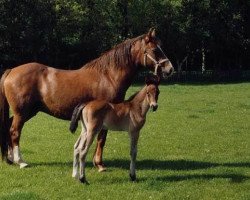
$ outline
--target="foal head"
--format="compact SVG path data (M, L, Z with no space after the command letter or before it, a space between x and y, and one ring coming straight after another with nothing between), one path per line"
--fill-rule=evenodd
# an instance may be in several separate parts
M137 64L138 64L149 69L154 72L155 75L161 76L168 77L172 75L174 71L174 69L170 61L167 57L163 51L160 46L160 41L156 36L155 29L150 29L149 32L142 36L141 40L137 40L132 48L132 52L136 52L136 59Z
M154 111L156 111L158 107L157 100L158 102L158 96L160 93L158 86L159 84L159 77L157 76L149 76L151 77L146 77L145 81L146 83L146 97L149 107Z

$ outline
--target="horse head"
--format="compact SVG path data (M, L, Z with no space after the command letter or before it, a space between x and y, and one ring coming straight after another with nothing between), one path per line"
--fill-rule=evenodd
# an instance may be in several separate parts
M162 49L160 45L160 41L156 36L156 30L151 28L148 33L144 34L141 39L139 44L139 40L138 42L134 44L134 51L138 53L136 53L137 64L138 64L154 72L155 75L161 76L168 77L172 75L174 71L174 69L170 61L165 54Z

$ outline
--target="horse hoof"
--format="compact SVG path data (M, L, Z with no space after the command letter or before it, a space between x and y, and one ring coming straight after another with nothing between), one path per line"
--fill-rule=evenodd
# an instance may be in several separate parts
M95 156L93 159L93 163L94 167L97 167L98 168L98 172L102 172L106 171L106 169L102 163L103 162L99 162L95 161Z
M98 172L105 172L107 169L101 165L96 166L98 167Z
M130 178L132 182L136 181L136 175L131 175L130 173Z
M21 163L20 165L20 169L25 168L29 165L26 163Z

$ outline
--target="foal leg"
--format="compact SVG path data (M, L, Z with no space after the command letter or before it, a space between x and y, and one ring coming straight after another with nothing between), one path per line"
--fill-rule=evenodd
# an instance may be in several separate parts
M78 147L81 141L81 134L78 139L77 140L77 141L74 146L74 150L73 161L73 170L72 177L78 179L79 177L78 169L79 167L79 152Z
M139 132L137 131L133 132L128 133L130 134L130 155L131 159L130 166L130 175L131 181L135 181L136 179L136 172L135 165L137 154L137 145L139 137Z
M79 177L79 172L78 174L79 166L79 157L80 151L79 147L83 146L84 144L82 143L86 140L84 138L86 134L86 127L84 123L82 121L82 117L81 120L81 126L82 128L81 133L74 146L73 164L73 170L72 177L76 178L77 180Z
M81 147L79 144L80 150L80 176L79 180L83 183L87 183L85 173L86 158L88 151L90 147L93 142L94 137L95 135L95 131L94 133L93 129L89 129L91 130L88 130L86 134L85 133L82 139L83 140L85 140L83 141Z
M13 162L19 164L21 169L27 166L28 165L22 158L19 146L19 144L21 132L22 129L25 121L24 120L20 115L14 115L11 127L10 128L11 146L11 148L13 152ZM10 151L11 153L11 150Z
M106 167L105 169L102 159L102 158L104 147L106 141L107 133L109 131L102 129L99 133L97 139L97 144L95 152L93 159L93 165L97 167L99 172L101 172L106 171Z

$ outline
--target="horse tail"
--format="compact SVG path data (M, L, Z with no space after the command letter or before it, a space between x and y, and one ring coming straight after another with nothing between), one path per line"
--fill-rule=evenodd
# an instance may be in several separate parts
M82 111L86 105L87 104L78 104L75 108L72 115L70 125L69 131L70 129L71 133L74 133L76 130L78 126L78 122L80 115Z
M2 159L3 161L6 157L7 159L8 146L9 128L9 105L6 98L4 88L4 82L11 70L9 69L5 71L1 78L0 83L0 143Z

